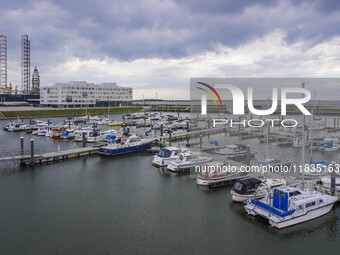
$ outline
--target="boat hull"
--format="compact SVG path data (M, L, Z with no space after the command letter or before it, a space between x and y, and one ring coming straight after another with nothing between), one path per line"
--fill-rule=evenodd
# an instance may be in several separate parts
M259 215L267 219L268 219L270 226L273 227L280 229L295 225L301 223L320 217L330 212L335 202L333 202L326 205L313 210L309 211L305 214L295 217L287 217L287 219L279 222L278 218L269 213L267 212L269 211L262 209L257 208L259 207L254 207L254 205L247 205L244 207L246 210L248 214L255 216Z
M151 147L151 142L148 143L125 147L110 148L104 147L100 148L99 153L99 154L107 156L114 156L131 153L140 151L145 150Z

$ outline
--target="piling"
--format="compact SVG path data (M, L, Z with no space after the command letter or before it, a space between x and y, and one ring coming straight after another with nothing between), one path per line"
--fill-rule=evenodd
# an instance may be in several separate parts
M336 129L336 118L334 118L334 129Z
M202 150L202 133L200 136L200 150Z
M160 129L160 135L162 138L163 134L163 124L161 124Z
M167 131L169 132L169 144L171 147L171 137L172 131L171 130Z
M50 119L48 117L48 129L49 131L50 123Z
M188 124L186 126L187 132L190 132L189 128L189 124L190 124L188 120L186 124Z
M33 166L34 162L34 139L32 139L30 140L31 150L31 160L30 161Z
M32 120L33 119L29 118L29 124L32 125Z
M22 157L24 154L24 138L22 137L20 137L20 141L21 153Z
M69 126L69 130L71 127L71 123L72 122L68 121Z
M246 145L247 154L246 161L247 166L250 166L250 145Z
M336 174L333 168L333 171L331 173L331 196L335 196L336 180ZM330 163L335 165L337 163L333 161L333 162Z
M86 133L84 132L82 132L82 148L86 147Z

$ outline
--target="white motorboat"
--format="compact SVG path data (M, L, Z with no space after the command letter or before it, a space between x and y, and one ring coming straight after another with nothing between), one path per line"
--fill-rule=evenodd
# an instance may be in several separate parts
M10 132L23 131L24 131L32 129L30 126L25 124L21 122L17 122L19 123L11 123L7 124L5 128L4 129Z
M107 125L113 122L112 120L107 118L104 118L96 122L97 125Z
M270 226L275 227L280 229L311 220L326 214L331 210L334 204L338 201L337 197L328 195L315 191L309 190L305 190L295 187L286 187L277 188L268 192L263 198L253 199L246 205L244 207L248 214L255 216L259 215L264 218L268 219Z
M262 197L271 189L286 185L286 181L283 179L268 179L250 178L246 178L244 179L238 180L234 185L230 192L231 194L232 200L236 202L249 202L253 199L260 197Z
M73 141L77 142L81 142L82 140L82 134L85 133L85 137L88 137L91 132L93 132L93 130L91 129L79 129L81 130L77 130L74 132L75 136L73 140Z
M229 145L224 148L218 149L215 152L215 153L228 156L242 156L247 155L247 149L246 145L240 144L232 144L234 145Z
M327 176L322 177L317 183L327 188L331 188L331 178L328 174ZM340 192L340 177L336 177L335 180L335 190L339 192Z
M237 177L245 174L244 172L240 171L240 168L235 166L236 167L229 167L229 168L222 162L217 161L213 161L203 164L200 168L200 172L198 176L197 175L196 183L201 186L217 187L222 185L226 185L223 183L228 183L229 185L231 181Z
M94 131L90 132L88 136L87 137L86 141L91 143L94 142L101 142L106 141L107 136L109 135L113 135L117 136L117 131L113 129L108 129L110 130L100 131Z
M152 163L152 164L156 166L161 167L167 166L170 162L171 161L178 159L180 155L180 153L185 151L187 150L183 148L173 147L164 147L166 148L161 148L158 154L154 156Z
M322 144L322 145L324 152L329 152L336 151L340 149L340 147L337 143L329 141Z
M65 139L71 139L75 138L75 131L77 130L71 129L67 129L65 130L64 130L60 138Z
M179 155L178 159L172 161L168 164L167 169L172 172L184 172L189 170L193 167L195 167L208 162L212 161L212 157L202 156L201 154L197 153L188 152L184 152Z

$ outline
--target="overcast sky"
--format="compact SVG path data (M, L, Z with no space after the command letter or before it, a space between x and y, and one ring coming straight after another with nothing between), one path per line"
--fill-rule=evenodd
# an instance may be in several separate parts
M157 92L159 98L189 99L190 77L340 77L340 1L334 0L283 1L265 0L228 1L224 0L181 0L146 0L142 1L118 0L83 0L27 1L3 1L0 7L0 34L7 35L8 43L8 81L20 85L20 36L27 33L31 42L31 66L37 66L40 72L42 85L50 85L56 82L67 82L71 80L84 80L92 82L115 82L119 85L134 87L134 99L155 97ZM333 100L336 95L332 94Z

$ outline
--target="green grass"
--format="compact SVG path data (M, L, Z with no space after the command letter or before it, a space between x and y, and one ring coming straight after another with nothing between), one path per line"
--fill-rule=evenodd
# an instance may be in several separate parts
M17 111L3 111L2 113L6 118L29 117L43 117L62 116L85 115L86 113L86 109L53 109L49 110L39 110ZM117 113L124 113L141 111L142 107L137 106L134 106L130 107L118 107L110 108L109 111L110 114ZM103 115L108 113L108 109L106 108L88 108L87 111L88 114L99 114Z
M190 108L187 106L152 106L152 108L151 109L155 111L164 110L162 111L167 110L175 110L173 111L180 110L186 110Z

